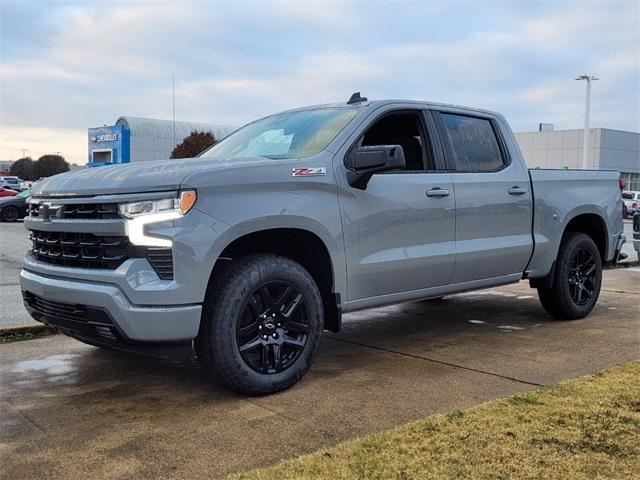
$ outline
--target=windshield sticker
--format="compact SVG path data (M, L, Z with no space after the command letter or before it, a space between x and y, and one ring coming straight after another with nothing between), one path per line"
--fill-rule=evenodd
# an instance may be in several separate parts
M326 175L326 167L298 167L296 168L292 168L292 176L296 177L303 176L321 176Z

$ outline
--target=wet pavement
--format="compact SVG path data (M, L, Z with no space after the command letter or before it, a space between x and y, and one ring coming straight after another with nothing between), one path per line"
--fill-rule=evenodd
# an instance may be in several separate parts
M343 333L326 335L316 363L302 382L287 391L267 397L253 398L239 396L210 381L196 365L173 365L87 346L61 335L0 346L0 477L14 480L40 478L209 478L252 467L261 466L437 412L466 408L499 397L585 374L640 357L640 268L607 270L600 303L587 319L564 322L553 321L545 314L527 283L449 297L442 301L411 303L346 315Z

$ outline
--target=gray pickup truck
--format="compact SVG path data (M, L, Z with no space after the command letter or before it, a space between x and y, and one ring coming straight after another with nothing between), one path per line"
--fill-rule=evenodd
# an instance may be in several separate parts
M34 186L25 225L33 241L20 276L25 306L34 318L88 344L169 357L195 352L205 369L231 387L246 394L266 394L290 387L306 373L316 356L323 330L338 332L345 312L529 280L547 313L558 319L581 319L593 309L600 291L603 265L615 262L624 240L617 172L527 169L510 128L502 116L483 110L414 101L370 101L355 94L348 102L297 109L269 116L246 125L194 159L170 160L93 168L57 175Z

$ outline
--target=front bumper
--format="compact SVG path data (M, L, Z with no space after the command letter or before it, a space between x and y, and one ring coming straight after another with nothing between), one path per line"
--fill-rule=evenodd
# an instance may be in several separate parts
M35 234L33 246L26 254L20 279L27 310L37 320L57 328L64 333L89 343L138 351L142 348L181 344L190 346L199 329L203 302L213 266L219 254L216 241L228 226L194 207L187 215L177 219L161 221L146 226L146 234L172 240L171 258L162 259L159 272L157 259L114 250L121 247L121 237L128 235L122 218L113 216L112 204L168 195L162 192L151 194L98 196L90 198L61 198L39 199L50 207L25 218L25 227ZM122 263L108 263L122 254ZM161 275L170 267L173 275ZM104 265L91 262L96 259L104 261ZM83 238L90 234L101 239ZM83 262L77 261L79 254Z
M105 312L113 326L113 335L119 343L135 345L137 343L171 343L190 342L198 333L202 309L200 304L169 306L143 306L132 304L117 286L112 285L86 282L73 279L54 277L22 269L20 276L20 282L25 298L25 305L32 316L37 320L55 327L62 327L63 332L73 336L86 337L87 327L102 326L109 323L102 318L94 322L89 314L84 324L82 319L74 319L70 322L61 311L67 307L83 307L92 311ZM29 303L29 295L42 299L40 308ZM53 308L46 302L54 302L66 307Z

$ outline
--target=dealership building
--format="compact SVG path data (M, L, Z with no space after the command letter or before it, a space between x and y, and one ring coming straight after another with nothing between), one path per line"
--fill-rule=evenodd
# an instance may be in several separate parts
M112 125L88 129L88 158L87 165L91 167L104 165L168 159L176 145L193 132L211 132L217 140L224 138L236 129L236 127L190 122L165 120L126 116L122 116Z
M88 166L94 166L156 160L168 159L175 146L194 131L211 132L217 140L224 138L236 129L236 127L190 122L165 120L126 116L122 116L112 125L88 129ZM527 165L531 168L563 168L578 169L582 168L582 148L583 130L554 130L552 125L541 123L539 131L516 133L515 135ZM626 181L627 189L640 191L640 133L602 128L589 129L589 147L587 168L594 169L618 170Z
M587 168L595 169L618 170L626 182L626 189L640 191L640 133L602 128L589 129ZM529 168L559 168L582 169L583 130L553 130L553 126L541 124L540 131L517 133L515 135L525 160Z

